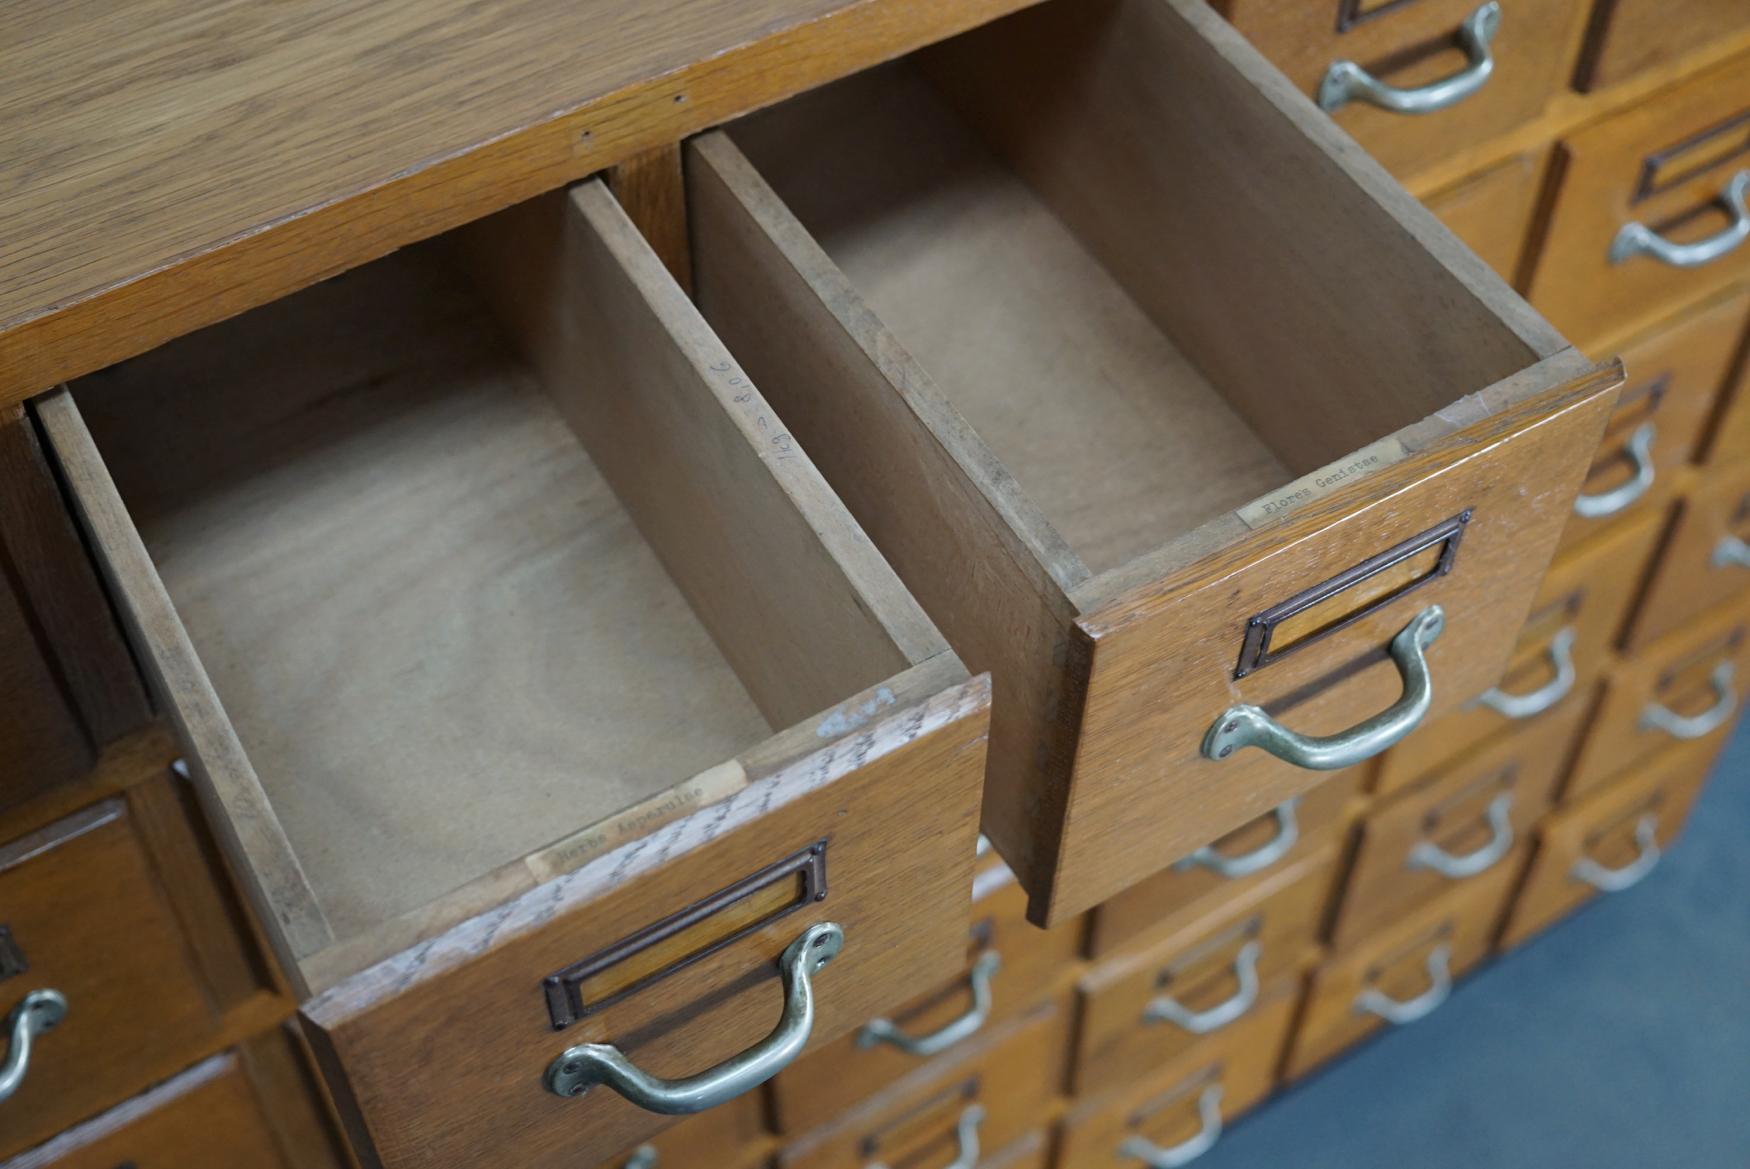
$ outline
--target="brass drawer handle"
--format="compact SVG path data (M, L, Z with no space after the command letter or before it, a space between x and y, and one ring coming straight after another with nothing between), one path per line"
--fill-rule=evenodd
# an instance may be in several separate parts
M680 1080L664 1080L638 1069L615 1045L590 1043L569 1047L549 1065L544 1078L547 1089L560 1097L582 1097L596 1084L605 1084L639 1108L665 1115L684 1115L703 1111L735 1098L770 1079L795 1059L809 1041L816 1012L811 977L841 952L844 942L843 930L834 922L815 923L785 949L778 963L785 990L785 1004L779 1023L767 1037L749 1049L700 1074Z
M1204 846L1175 863L1174 870L1184 871L1194 867L1202 867L1224 878L1238 879L1267 869L1281 860L1296 846L1299 836L1296 811L1299 797L1294 797L1277 806L1272 813L1276 823L1276 833L1270 840L1248 852L1230 856L1220 852L1212 844Z
M1498 32L1502 16L1499 4L1492 0L1476 8L1457 29L1457 43L1469 58L1468 64L1448 78L1418 87L1400 88L1382 82L1352 60L1339 60L1331 64L1321 82L1316 100L1324 111L1334 113L1356 99L1394 113L1414 115L1429 114L1452 107L1480 90L1495 70L1490 44Z
M1485 812L1492 838L1484 845L1468 853L1455 856L1428 839L1420 841L1410 850L1406 864L1410 870L1428 870L1452 880L1466 879L1484 873L1502 860L1512 848L1515 836L1511 818L1513 795L1512 791L1503 791L1491 800Z
M984 1119L985 1111L981 1105L974 1103L964 1108L956 1125L956 1136L959 1150L953 1161L942 1169L975 1169L980 1159L979 1127ZM866 1164L866 1169L888 1169L884 1162L874 1162Z
M1655 869L1663 855L1657 837L1658 822L1656 814L1648 813L1637 822L1634 835L1638 851L1636 859L1623 866L1614 868L1603 865L1583 854L1577 859L1570 870L1570 876L1606 893L1622 892L1641 882Z
M1399 1000L1372 986L1367 987L1354 1000L1354 1009L1359 1013L1372 1014L1394 1025L1403 1025L1423 1019L1445 1002L1453 988L1450 967L1450 943L1442 943L1429 953L1426 963L1430 984L1428 989L1410 1000Z
M24 1081L28 1070L35 1037L53 1029L65 1018L68 1007L65 997L57 990L47 988L30 991L12 1010L5 1023L10 1034L9 1046L4 1061L0 1063L0 1103L14 1095Z
M1207 759L1220 760L1247 746L1255 746L1293 765L1314 770L1336 770L1364 762L1399 742L1421 723L1432 704L1433 688L1425 652L1445 628L1443 608L1434 605L1423 610L1391 640L1389 651L1405 683L1402 697L1388 709L1344 731L1325 737L1306 736L1285 728L1261 708L1246 703L1231 707L1213 722L1203 739L1202 752Z
M1223 1131L1221 1111L1222 1084L1216 1083L1208 1085L1199 1096L1198 1107L1201 1128L1197 1134L1178 1144L1163 1148L1139 1136L1128 1137L1119 1146L1118 1153L1122 1157L1140 1160L1153 1169L1181 1169L1209 1151L1219 1140Z
M915 1037L909 1035L889 1018L878 1018L865 1025L857 1034L856 1046L865 1049L886 1043L909 1055L927 1057L938 1054L976 1034L988 1020L993 1006L992 980L1001 967L1000 953L989 949L979 955L967 975L972 1002L965 1013L931 1033Z
M1549 682L1535 690L1522 694L1512 694L1497 688L1491 688L1479 697L1478 702L1508 719L1523 720L1541 715L1562 701L1572 690L1578 678L1572 651L1577 638L1575 627L1567 626L1558 631L1548 644L1545 652L1555 669L1555 675Z
M1195 1035L1205 1035L1221 1029L1243 1017L1256 1002L1260 989L1258 965L1262 944L1253 940L1246 943L1236 955L1233 965L1237 986L1236 991L1228 1000L1202 1011L1192 1011L1170 995L1159 995L1148 1004L1144 1016L1147 1022L1170 1022Z
M1711 237L1688 244L1673 243L1638 221L1625 224L1613 240L1608 253L1609 263L1618 264L1643 254L1672 267L1693 268L1709 264L1732 253L1750 237L1750 170L1740 170L1733 175L1721 192L1718 200L1734 220L1729 226Z
M1607 517L1619 513L1637 501L1649 491L1655 482L1656 472L1652 449L1657 435L1655 423L1646 422L1635 430L1624 447L1624 452L1634 465L1635 473L1628 481L1608 491L1591 495L1583 493L1575 498L1574 513L1582 518L1595 519Z
M1716 569L1730 567L1750 568L1750 544L1736 536L1728 534L1717 543L1710 559L1710 566Z
M1731 660L1719 662L1710 675L1710 684L1716 693L1716 701L1710 709L1693 716L1681 716L1658 702L1650 703L1642 712L1639 724L1641 730L1653 729L1660 730L1674 738L1687 741L1705 737L1727 723L1734 716L1738 700L1735 690L1735 667Z

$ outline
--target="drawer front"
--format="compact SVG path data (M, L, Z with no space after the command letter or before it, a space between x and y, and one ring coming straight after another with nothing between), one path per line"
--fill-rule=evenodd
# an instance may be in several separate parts
M1750 167L1750 69L1740 57L1573 135L1560 145L1561 179L1530 289L1532 302L1570 336L1600 338L1741 278L1750 268L1750 237L1744 175ZM1701 247L1702 251L1672 251L1679 246Z
M1738 0L1599 0L1577 75L1577 84L1582 90L1593 91L1614 85L1651 68L1672 65L1688 52L1750 30L1750 11Z
M1144 1077L1131 1089L1083 1104L1065 1118L1059 1135L1058 1165L1077 1169L1132 1169L1145 1153L1170 1164L1181 1164L1218 1141L1222 1126L1263 1100L1275 1085L1278 1066L1299 999L1301 980L1297 976L1279 980L1264 992L1257 1007L1223 1037Z
M178 910L160 883L159 862L147 836L152 830L125 801L114 798L0 848L0 1011L7 1012L9 1030L29 1001L39 1023L64 1016L34 1039L21 1083L0 1108L0 1156L27 1147L174 1072L214 1043L222 1022L213 1001L221 992L211 985L179 923Z
M761 1096L751 1093L699 1114L682 1120L659 1135L599 1164L598 1169L682 1169L696 1165L720 1166L724 1169L750 1169L763 1164L773 1149L774 1139L765 1129Z
M1750 360L1741 361L1723 396L1722 408L1706 442L1704 461L1711 467L1728 467L1738 462L1750 459Z
M935 1076L879 1098L842 1123L789 1146L777 1158L782 1169L861 1169L873 1165L940 1164L981 1163L975 1150L997 1152L1026 1137L1047 1113L1061 1077L1065 1024L1061 1009L1052 1005L994 1035Z
M1046 1133L1036 1132L987 1158L986 1169L1049 1169L1051 1162L1051 1145Z
M1088 953L1097 958L1144 934L1158 936L1178 932L1226 905L1247 901L1254 890L1338 840L1353 815L1359 791L1370 769L1365 766L1337 772L1305 793L1199 849L1188 858L1114 896L1091 912Z
M1663 527L1660 516L1645 516L1608 532L1559 558L1545 577L1508 668L1485 696L1436 722L1388 752L1379 769L1376 791L1383 796L1416 782L1446 762L1516 730L1589 706L1596 680L1611 659L1611 651L1635 601Z
M1487 956L1502 911L1519 876L1514 868L1502 867L1468 888L1455 890L1326 963L1313 977L1299 1027L1285 1069L1290 1078L1302 1075L1390 1022L1396 1025L1411 1022L1438 1008L1449 992L1453 981Z
M1626 891L1654 870L1662 853L1674 843L1724 743L1712 740L1671 748L1626 775L1594 790L1549 818L1539 835L1534 858L1508 919L1500 943L1503 948L1516 946L1601 893Z
M1464 243L1509 283L1515 283L1547 168L1549 151L1543 150L1514 156L1424 198L1425 205Z
M1728 375L1732 370L1743 334L1750 297L1740 293L1663 326L1648 335L1609 348L1621 355L1629 375L1561 542L1564 550L1632 516L1660 512L1676 491L1680 471L1695 452Z
M1685 627L1654 644L1611 674L1563 795L1564 801L1592 789L1674 745L1690 741L1721 738L1728 733L1742 705L1750 663L1750 608L1741 604L1699 623Z
M1080 983L1078 1033L1072 1080L1076 1094L1091 1094L1114 1089L1229 1034L1259 1007L1261 991L1300 968L1317 941L1330 894L1337 852L1334 844L1292 869L1282 871L1251 898L1150 947L1113 956L1092 970Z
M1678 503L1672 529L1636 613L1625 641L1625 649L1636 653L1702 613L1750 595L1750 464L1736 468L1721 468L1717 475L1695 485Z
M1217 6L1305 93L1320 104L1369 151L1400 177L1408 177L1470 145L1486 141L1536 116L1565 83L1584 5L1571 0L1527 0L1499 5L1492 22L1481 0L1291 0L1217 0ZM1374 83L1402 91L1448 82L1441 93L1369 98L1374 88L1353 75L1362 70ZM1407 100L1422 112L1403 112L1390 106Z
M1545 720L1469 754L1430 775L1371 814L1364 824L1332 938L1334 947L1347 948L1450 890L1483 880L1492 871L1517 868L1532 827L1552 803L1585 711L1573 704L1559 716Z
M797 1135L823 1125L895 1081L926 1067L947 1064L986 1035L1059 993L1076 974L1082 922L1076 919L1045 931L1026 922L1027 895L1010 877L999 889L973 902L962 970L926 994L827 1045L775 1079L770 1086L778 1131Z

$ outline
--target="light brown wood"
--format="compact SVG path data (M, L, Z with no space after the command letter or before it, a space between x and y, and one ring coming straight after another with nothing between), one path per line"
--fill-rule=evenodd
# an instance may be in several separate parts
M614 197L683 290L691 291L691 265L680 143L671 143L632 157L608 170L607 180Z
M1581 90L1593 90L1616 85L1658 65L1679 60L1699 47L1728 38L1750 25L1750 13L1736 0L1599 0L1593 5L1586 45L1575 82Z
M289 1021L277 1029L256 1035L242 1043L237 1050L289 1169L356 1169L357 1165L340 1140L331 1110L315 1073L308 1050L295 1022Z
M1600 894L1598 889L1574 876L1573 867L1582 857L1615 870L1635 863L1642 853L1637 831L1644 817L1654 818L1654 836L1661 850L1670 848L1684 827L1692 805L1726 742L1722 737L1700 742L1674 746L1561 809L1540 830L1535 855L1497 943L1503 949L1515 947Z
M1568 135L1558 147L1558 184L1540 255L1529 286L1531 301L1558 326L1578 338L1601 337L1709 294L1750 273L1750 249L1740 248L1724 259L1696 268L1673 268L1644 255L1613 266L1607 257L1621 226L1638 221L1680 243L1714 235L1731 224L1717 197L1743 159L1724 148L1730 139L1710 146L1707 131L1731 135L1730 121L1750 109L1750 71L1741 57L1687 78L1679 85ZM1653 183L1645 196L1636 196L1646 179Z
M1520 269L1548 167L1549 149L1541 149L1513 155L1423 199L1427 206L1453 233L1506 281L1518 286Z
M913 1036L929 1035L971 1010L970 981L972 966L987 954L996 953L1001 964L991 981L992 1007L978 1033L926 1060L886 1044L861 1045L859 1028L777 1075L769 1087L775 1128L781 1133L800 1134L822 1126L920 1068L947 1064L987 1035L1068 989L1080 971L1079 955L1083 922L1077 919L1045 931L1026 922L1027 896L1009 873L1005 882L981 880L983 896L975 888L963 970L884 1016Z
M1721 408L1705 439L1702 459L1709 467L1723 467L1750 460L1750 331L1746 331L1745 350L1741 350L1736 367L1721 398Z
M1750 539L1750 462L1739 466L1723 465L1707 479L1694 481L1677 503L1671 529L1623 640L1625 649L1634 654L1710 610L1740 601L1750 593L1750 568L1735 560L1719 558L1722 551L1729 553Z
M96 11L53 7L17 14L0 75L6 78L0 107L14 176L0 257L0 402L13 402L361 263L737 115L1011 10L1027 0L984 0L946 5L920 0L683 0L654 22L638 0L507 0L484 7L458 2L358 11L316 0L292 6L231 11L174 0Z
M1143 935L1161 936L1182 931L1192 920L1204 918L1215 906L1241 903L1249 891L1272 880L1272 875L1346 839L1349 826L1365 807L1365 798L1358 796L1373 768L1367 765L1332 774L1299 798L1293 813L1297 839L1294 845L1271 867L1243 877L1225 877L1204 866L1170 867L1103 902L1090 916L1087 952L1099 958ZM1275 842L1281 826L1273 810L1210 843L1226 856L1240 856Z
M1059 1165L1081 1169L1131 1169L1137 1162L1119 1151L1124 1140L1135 1135L1164 1148L1193 1138L1201 1130L1197 1100L1213 1084L1221 1087L1221 1115L1229 1122L1263 1099L1276 1084L1276 1070L1301 996L1299 976L1282 979L1264 991L1258 1006L1231 1030L1119 1092L1081 1102L1066 1115L1059 1134Z
M985 1163L989 1169L1049 1169L1052 1164L1051 1142L1047 1134L1041 1132L1031 1134L990 1156Z
M1331 898L1340 848L1333 842L1293 866L1275 871L1267 881L1213 909L1182 930L1146 947L1133 945L1103 960L1078 983L1078 1017L1070 1084L1078 1096L1119 1090L1166 1064L1192 1058L1193 1052L1221 1050L1229 1032L1239 1030L1242 1021L1264 1006L1263 1000L1226 1027L1198 1036L1169 1021L1148 1019L1149 1005L1164 994L1193 1011L1209 1010L1239 994L1237 964L1241 950L1256 944L1258 979L1267 987L1298 972L1315 949Z
M1364 823L1330 935L1332 948L1346 949L1454 889L1470 886L1496 870L1517 871L1528 851L1524 846L1534 825L1552 805L1587 709L1575 703L1559 714L1536 720L1524 729L1471 752L1393 796L1389 802L1375 809ZM1504 795L1510 800L1511 849L1481 874L1457 879L1411 863L1414 851L1425 841L1456 858L1493 846L1498 839L1488 818L1491 803Z
M1288 1079L1298 1078L1386 1025L1379 1017L1355 1009L1356 998L1371 987L1404 1002L1430 990L1429 955L1442 945L1449 948L1448 966L1456 979L1487 957L1495 930L1516 886L1517 869L1502 867L1464 888L1454 890L1353 947L1349 952L1324 964L1311 978L1304 1007L1283 1070Z
M1334 120L1395 173L1409 177L1453 152L1492 139L1537 116L1569 79L1586 6L1573 0L1524 0L1503 7L1501 25L1491 47L1495 70L1480 90L1441 112L1416 116L1397 114L1357 101L1336 112ZM1413 4L1362 6L1367 13L1345 29L1339 22L1337 3L1309 3L1304 0L1214 0L1216 6L1307 95L1314 98L1329 67L1337 60L1352 60L1384 83L1400 87L1416 87L1451 76L1469 64L1455 37L1460 24L1477 8L1477 0L1422 0Z
M1048 1110L1058 1087L1066 1027L1065 1014L1059 1005L1049 1005L991 1035L945 1067L937 1063L918 1071L833 1126L787 1146L776 1160L781 1169L861 1169L872 1162L891 1165L917 1162L946 1163L959 1153L956 1126L968 1106L985 1110L978 1132L981 1148L998 1150L1026 1136Z
M1667 731L1643 723L1643 714L1656 705L1680 716L1694 716L1713 709L1723 697L1713 682L1716 670L1727 664L1733 673L1723 696L1741 706L1750 682L1750 597L1702 620L1685 626L1652 643L1608 675L1589 734L1576 757L1562 799L1568 800L1636 767L1676 741ZM1730 732L1730 719L1707 738L1718 739Z
M776 1139L765 1129L761 1094L754 1093L681 1120L668 1130L637 1146L602 1162L596 1169L622 1169L639 1150L650 1147L656 1151L656 1167L721 1166L725 1169L750 1169L767 1164Z

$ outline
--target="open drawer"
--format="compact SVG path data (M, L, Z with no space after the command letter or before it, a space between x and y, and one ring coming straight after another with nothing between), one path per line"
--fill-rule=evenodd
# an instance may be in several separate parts
M697 295L704 311L970 666L993 671L997 692L982 825L1029 890L1034 920L1053 924L1090 907L1312 787L1322 770L1355 765L1498 680L1621 381L1620 368L1587 362L1197 0L1045 3L906 60L785 104L693 142L687 159Z
M690 1112L753 1087L793 1057L911 998L920 983L952 977L962 956L987 723L988 683L966 672L599 182L543 199L160 349L39 401L37 411L160 701L182 737L199 789L305 1000L302 1012L363 1155L385 1166L593 1165Z

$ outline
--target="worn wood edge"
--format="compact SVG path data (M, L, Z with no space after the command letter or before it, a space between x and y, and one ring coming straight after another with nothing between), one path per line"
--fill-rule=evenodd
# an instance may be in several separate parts
M172 257L136 278L61 299L35 314L0 323L0 405L9 404L366 262L742 114L1028 6L1039 0L968 0L948 6L929 0L857 0L839 11L730 47L682 68L587 98L543 120L436 156L427 164Z
M235 1053L225 1052L204 1059L177 1075L116 1106L53 1137L48 1141L3 1163L0 1169L47 1169L85 1148L121 1131L134 1122L230 1072L240 1065Z
M797 758L719 801L660 826L648 834L586 861L577 869L537 885L532 882L515 897L481 911L419 944L338 979L304 1004L303 1013L318 1029L331 1030L388 998L473 960L512 938L539 930L561 915L727 833L758 821L774 808L786 805L862 768L868 761L962 720L983 716L990 704L989 675L977 675Z
M62 387L39 399L35 408L74 500L76 514L100 560L100 568L137 647L149 679L180 740L196 747L189 762L196 791L212 828L234 861L234 866L287 974L298 983L298 960L333 943L333 935L296 856L209 679L69 391ZM224 773L223 784L211 772L213 765Z
M11 840L35 830L109 796L117 795L149 780L173 761L179 751L171 734L162 724L154 722L111 743L99 756L93 769L83 776L43 792L0 813L0 840Z
M1169 598L1205 585L1303 540L1337 519L1378 504L1449 465L1474 456L1523 429L1542 424L1598 394L1618 390L1626 378L1619 360L1594 365L1569 347L1534 366L1397 433L1408 453L1406 458L1358 477L1333 493L1253 529L1229 512L1145 556L1093 579L1071 594L1082 615L1076 624L1084 637L1095 640L1132 621L1144 619Z

